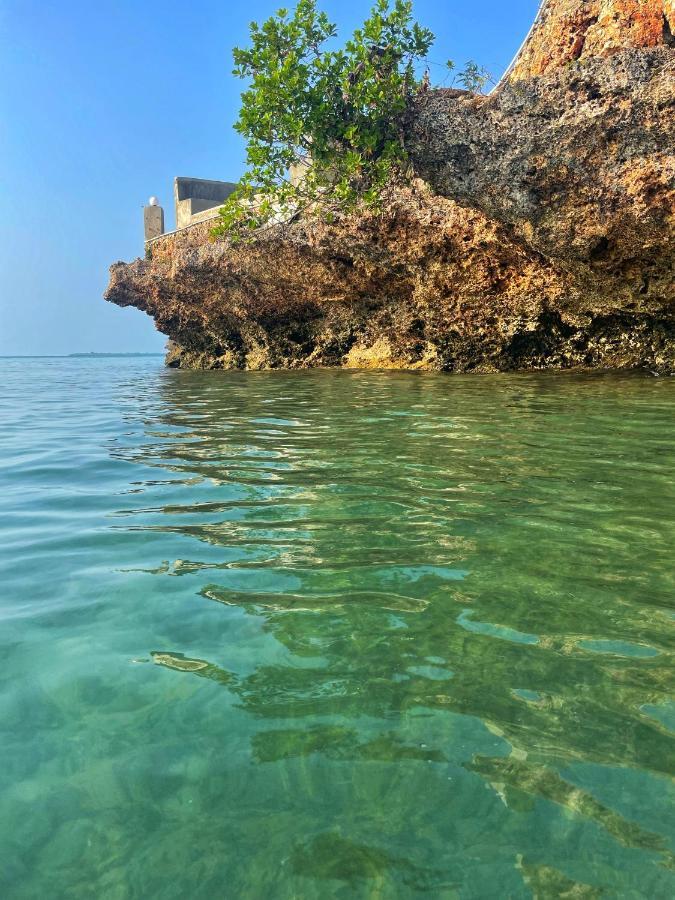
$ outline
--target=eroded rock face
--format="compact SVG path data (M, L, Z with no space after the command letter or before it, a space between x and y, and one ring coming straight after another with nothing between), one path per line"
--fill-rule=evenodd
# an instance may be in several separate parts
M675 370L675 51L670 42L671 1L556 0L548 4L507 82L487 98L440 90L421 94L408 122L407 143L419 179L410 187L395 190L383 214L340 220L330 226L307 218L259 234L251 244L233 247L226 241L209 242L208 223L152 243L150 259L112 266L107 300L147 311L172 341L168 364L193 367L248 368L327 366L426 368L478 371L575 366L625 368L642 366L661 371ZM570 57L570 39L583 29L584 46Z
M230 247L226 242L208 243L206 229L168 237L153 245L153 261L113 266L109 296L120 305L133 305L145 310L176 343L170 353L170 363L190 366L259 368L316 366L471 368L510 368L520 363L523 350L511 346L524 327L536 328L544 297L563 298L566 280L484 216L421 189L399 192L383 215L343 221L332 225L303 221L267 233L249 246Z
M487 98L462 97L448 102L440 90L421 97L410 125L409 147L417 169L437 193L479 210L508 227L516 238L587 283L590 291L612 292L641 306L642 298L673 299L673 269L675 194L675 52L663 47L643 51L631 50L567 66L548 76L508 83Z

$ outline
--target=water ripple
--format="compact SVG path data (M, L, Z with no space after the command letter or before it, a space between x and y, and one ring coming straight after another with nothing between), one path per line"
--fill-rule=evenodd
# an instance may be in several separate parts
M5 439L0 457L5 502L0 697L4 725L0 804L0 854L8 861L9 896L211 896L290 897L490 897L563 896L673 896L673 683L675 501L675 381L634 376L510 376L474 378L388 373L190 373L163 371L152 362L54 361L4 362L6 394L0 397Z

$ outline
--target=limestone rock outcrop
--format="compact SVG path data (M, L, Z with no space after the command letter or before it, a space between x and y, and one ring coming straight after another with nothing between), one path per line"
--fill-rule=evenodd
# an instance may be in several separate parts
M144 309L171 340L167 363L186 367L255 368L324 366L430 368L466 371L584 367L675 369L675 83L674 0L548 0L507 79L487 98L443 89L421 93L409 116L405 137L417 178L410 186L394 189L383 213L341 219L329 225L308 217L262 232L248 245L210 240L208 223L153 241L147 259L113 265L107 300Z

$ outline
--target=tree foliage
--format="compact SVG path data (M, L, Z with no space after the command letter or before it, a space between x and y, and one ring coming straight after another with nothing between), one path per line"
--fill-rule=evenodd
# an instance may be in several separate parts
M457 81L461 84L464 89L474 93L482 93L489 83L494 83L494 80L488 71L483 67L472 61L466 63L465 67L457 76ZM448 68L455 68L449 61Z
M394 174L405 170L406 156L402 138L402 116L420 85L415 66L426 57L435 36L413 20L411 0L377 0L365 22L340 49L332 47L338 29L317 7L316 0L300 0L292 13L284 8L261 24L250 23L250 46L234 49L234 75L248 81L235 129L246 139L248 170L239 187L222 209L216 234L238 234L244 229L255 229L270 220L280 221L309 206L317 207L329 218L336 209L349 210L358 205L377 206Z

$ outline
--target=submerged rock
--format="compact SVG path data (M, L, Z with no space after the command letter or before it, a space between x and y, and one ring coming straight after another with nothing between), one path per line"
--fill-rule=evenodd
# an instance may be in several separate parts
M487 98L450 90L422 92L409 116L405 137L417 177L411 185L394 189L383 213L341 218L329 225L308 217L260 232L250 244L233 246L226 240L211 241L208 222L153 242L148 259L112 265L107 300L144 309L171 340L167 364L195 368L261 368L327 366L495 371L517 369L586 367L675 369L675 6L672 0L553 0L545 5L509 77Z
M198 659L186 658L183 654L166 652L152 651L151 654L152 659L155 664L164 666L182 671L194 672L208 668L209 663L203 660Z

